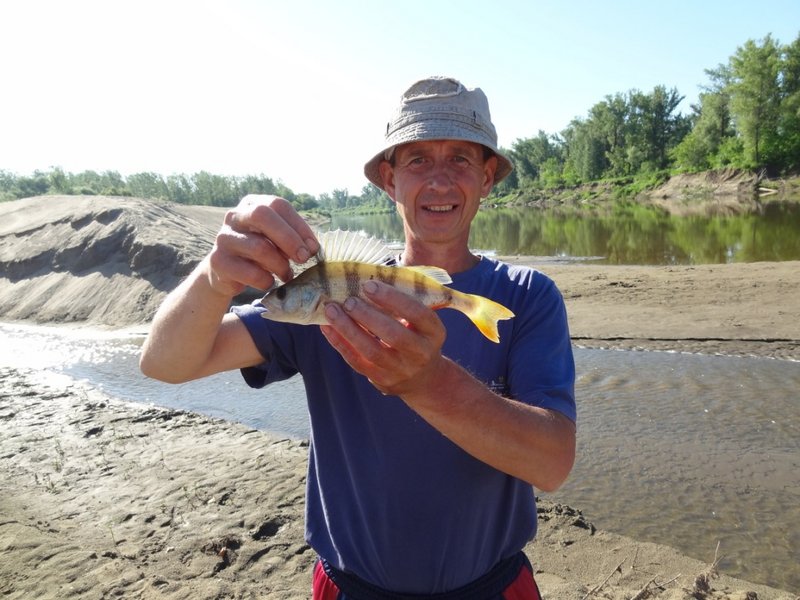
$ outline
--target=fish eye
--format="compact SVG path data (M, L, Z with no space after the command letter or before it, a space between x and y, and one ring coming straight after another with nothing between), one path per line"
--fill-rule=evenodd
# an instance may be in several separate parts
M286 291L285 286L280 286L275 292L276 295L279 300L283 300L286 296Z

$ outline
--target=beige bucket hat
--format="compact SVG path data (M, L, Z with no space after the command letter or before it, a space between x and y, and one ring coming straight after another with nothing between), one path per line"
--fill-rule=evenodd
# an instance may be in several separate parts
M391 121L386 125L385 148L364 165L364 173L368 180L383 190L379 169L380 161L389 160L395 147L410 142L430 140L462 140L480 144L491 150L497 157L498 165L493 184L498 183L512 171L514 165L498 150L496 131L491 119L487 97L480 88L466 88L460 81L448 77L436 76L418 81L402 94L400 105Z

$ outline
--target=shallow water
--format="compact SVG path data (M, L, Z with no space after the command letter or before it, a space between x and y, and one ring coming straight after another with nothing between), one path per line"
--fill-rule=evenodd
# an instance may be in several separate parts
M591 350L577 348L575 352L579 409L579 456L568 484L551 497L579 508L598 528L620 532L633 538L671 545L694 557L711 562L718 541L725 573L791 590L800 590L800 458L800 363L765 359L720 357L670 353ZM306 437L308 429L302 382L297 378L259 390L249 390L237 373L226 373L188 384L168 385L146 379L139 373L137 364L141 338L50 328L0 324L0 365L43 370L85 380L118 398L199 412L294 437Z

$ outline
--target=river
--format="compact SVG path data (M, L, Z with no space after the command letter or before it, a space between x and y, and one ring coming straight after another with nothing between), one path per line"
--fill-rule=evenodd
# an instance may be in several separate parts
M578 460L567 484L550 497L581 509L598 528L615 531L637 539L671 545L691 556L710 562L719 541L724 573L790 590L800 590L800 446L800 363L768 359L723 357L659 352L631 352L575 348L579 418ZM0 324L0 365L41 369L42 378L54 373L85 381L118 398L203 413L292 437L306 438L308 426L302 382L297 378L259 390L248 390L237 373L227 373L184 385L166 385L141 376L137 363L142 337L35 326Z
M672 214L657 206L620 202L598 211L584 209L536 210L526 208L480 210L471 227L470 246L480 251L506 255L532 255L574 261L590 261L609 264L665 265L800 260L800 197L792 201L757 203L750 212L726 213L711 201L704 205L704 211L684 215ZM334 215L331 228L361 229L384 240L400 240L403 236L402 223L395 213L363 215Z

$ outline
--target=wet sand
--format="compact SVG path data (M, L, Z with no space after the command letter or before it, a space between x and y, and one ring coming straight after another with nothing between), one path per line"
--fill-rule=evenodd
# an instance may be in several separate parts
M0 593L6 598L307 598L310 594L310 571L316 556L303 540L303 500L307 449L304 444L207 417L116 401L80 383L0 366ZM92 198L55 211L50 198L0 205L0 318L98 327L143 330L162 297L209 247L209 224L182 220L178 210L151 203ZM617 267L550 263L531 257L509 257L509 261L536 265L555 279L566 299L574 343L587 346L753 355L800 360L800 262L686 267ZM728 598L793 599L799 596L714 573L714 548L702 549L706 562L691 559L666 546L644 543L596 529L577 509L543 501L538 539L527 547L545 597L559 599L622 598ZM171 260L157 263L165 240L176 241ZM104 239L108 246L85 254Z
M304 442L283 439L239 425L194 414L118 401L78 383L44 377L41 372L0 368L0 420L3 424L0 453L3 492L0 501L0 593L5 598L309 598L310 574L316 556L303 539L303 499L307 449ZM704 598L750 598L790 600L796 595L713 573L714 548L707 549L708 562L693 560L668 547L641 542L599 530L574 508L546 501L540 507L540 531L535 542L527 547L544 597L558 599L608 598L629 599L644 589L658 598L686 598L699 591Z

